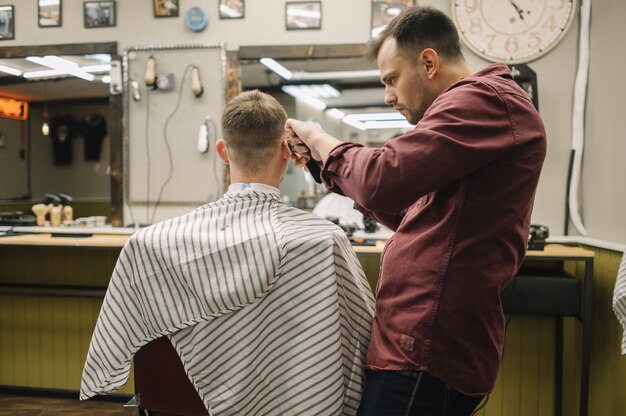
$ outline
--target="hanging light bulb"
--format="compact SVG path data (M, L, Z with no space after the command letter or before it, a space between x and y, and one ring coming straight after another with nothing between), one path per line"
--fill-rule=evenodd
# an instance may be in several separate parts
M48 136L50 133L49 123L48 122L49 118L49 114L47 110L47 102L45 101L44 102L42 117L43 121L42 123L41 130L43 136ZM44 100L46 100L47 100L47 84L48 83L44 82Z
M43 136L48 136L50 132L50 130L48 122L48 114L46 110L44 110L43 115L43 121L41 130Z

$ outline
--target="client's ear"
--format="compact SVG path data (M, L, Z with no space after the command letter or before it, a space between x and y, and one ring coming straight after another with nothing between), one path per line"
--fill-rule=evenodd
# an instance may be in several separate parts
M219 156L222 160L224 164L229 165L229 161L228 152L225 141L222 139L218 139L215 144L217 152Z
M287 140L283 140L281 143L281 156L283 160L289 160L291 157L291 151L289 147L288 142Z

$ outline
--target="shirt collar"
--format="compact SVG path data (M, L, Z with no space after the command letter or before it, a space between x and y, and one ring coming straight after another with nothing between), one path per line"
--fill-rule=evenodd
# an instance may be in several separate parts
M230 195L255 191L261 193L269 193L280 197L280 190L270 185L259 183L231 183L226 194Z

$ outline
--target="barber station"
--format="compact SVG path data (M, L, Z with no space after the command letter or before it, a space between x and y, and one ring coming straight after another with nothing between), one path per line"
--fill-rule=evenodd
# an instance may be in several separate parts
M340 1L175 0L5 0L0 3L0 415L307 416L617 416L626 414L626 213L626 141L621 123L625 53L615 42L625 37L626 3L604 0L348 0Z

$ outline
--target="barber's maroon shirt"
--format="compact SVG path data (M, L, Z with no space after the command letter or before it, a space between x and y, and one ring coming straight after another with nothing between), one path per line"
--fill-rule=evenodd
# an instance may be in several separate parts
M499 293L517 271L526 251L533 200L546 150L546 141L543 123L528 96L513 80L506 65L496 64L454 84L437 98L416 127L402 136L391 140L381 149L370 149L354 143L344 143L333 149L322 171L323 180L331 190L352 197L358 208L395 231L382 254L376 304L377 308L368 355L367 368L379 370L416 370L429 372L460 392L471 395L484 395L493 389L502 353L505 323Z

